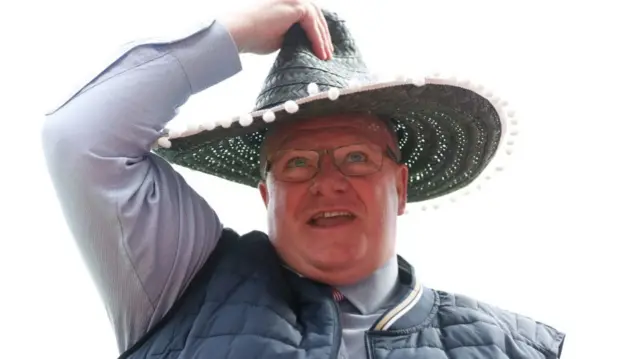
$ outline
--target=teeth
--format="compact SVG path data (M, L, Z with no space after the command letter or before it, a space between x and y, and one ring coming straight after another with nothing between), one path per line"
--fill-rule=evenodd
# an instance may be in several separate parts
M316 214L313 218L313 219L324 218L328 218L342 216L352 216L352 214L348 212L323 212Z

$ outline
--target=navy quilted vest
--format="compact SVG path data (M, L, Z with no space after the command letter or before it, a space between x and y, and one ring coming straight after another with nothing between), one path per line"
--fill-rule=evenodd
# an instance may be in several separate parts
M248 359L255 358L272 359L336 358L341 341L339 313L328 286L298 276L284 268L265 234L260 232L254 232L241 236L230 230L225 230L218 246L184 294L162 321L130 349L121 355L121 359ZM484 304L466 297L428 289L415 281L412 267L399 257L400 280L407 290L403 301L382 316L366 335L367 354L370 359L422 358L437 359L544 359L559 358L565 335L548 326L525 317Z

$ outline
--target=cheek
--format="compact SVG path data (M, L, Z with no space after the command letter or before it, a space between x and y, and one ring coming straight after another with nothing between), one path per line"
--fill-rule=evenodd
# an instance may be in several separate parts
M385 178L381 178L372 183L362 184L354 184L354 188L357 188L360 196L365 204L368 212L372 217L372 219L383 222L390 216L395 216L397 212L397 197L395 188L392 182Z
M291 185L271 182L269 188L269 192L271 201L269 204L269 214L275 222L279 222L285 225L292 222L290 220L296 213L295 209L299 207L298 206L303 195L302 190Z
M389 220L390 218L394 218L397 214L397 203L395 190L392 185L387 185L376 187L377 194L377 200L380 208L382 220Z

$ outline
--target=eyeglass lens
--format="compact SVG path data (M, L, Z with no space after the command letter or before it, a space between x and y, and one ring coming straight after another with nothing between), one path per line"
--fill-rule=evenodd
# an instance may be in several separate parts
M323 155L327 154L331 156L334 164L343 175L348 176L361 176L371 174L379 170L382 163L383 154L382 150L379 146L371 144L355 144L340 147L329 150L306 150L290 149L279 151L273 160L271 171L278 180L295 182L308 180L314 177L320 169L321 161Z

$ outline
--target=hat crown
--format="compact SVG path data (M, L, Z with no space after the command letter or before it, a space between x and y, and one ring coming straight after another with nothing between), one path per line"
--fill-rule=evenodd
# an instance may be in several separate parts
M407 197L408 203L440 197L463 188L479 177L495 155L503 138L514 135L518 132L507 132L507 118L514 114L496 107L498 99L492 95L492 100L475 91L479 87L455 80L381 82L370 75L354 40L343 21L332 13L324 12L335 48L334 57L328 62L314 56L304 30L297 24L286 33L283 46L267 76L257 102L257 110L269 108L290 100L298 101L299 106L279 106L271 111L261 111L242 116L209 129L210 121L197 128L206 130L192 134L190 130L171 139L168 147L155 150L174 164L211 174L235 182L255 187L262 180L260 159L265 132L271 127L270 123L277 118L279 124L303 119L349 113L369 113L392 122L397 133L402 161L409 170ZM309 83L315 83L322 92L331 87L341 88L352 87L347 91L332 91L308 98L316 88ZM368 86L357 86L352 80L365 82ZM510 144L505 142L509 152Z
M319 59L312 50L311 43L302 27L298 23L293 25L284 36L283 43L279 53L263 83L262 89L256 100L255 110L259 110L268 108L309 95L307 88L310 83L316 83L320 91L325 91L332 87L341 88L347 87L352 80L363 81L370 78L369 72L360 52L344 20L339 18L337 14L323 10L334 48L333 58L327 61Z

